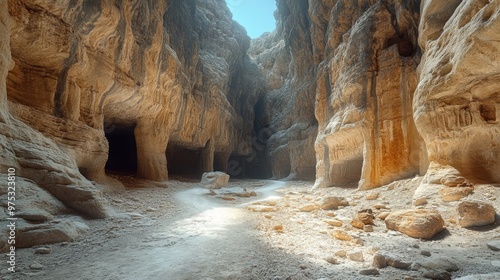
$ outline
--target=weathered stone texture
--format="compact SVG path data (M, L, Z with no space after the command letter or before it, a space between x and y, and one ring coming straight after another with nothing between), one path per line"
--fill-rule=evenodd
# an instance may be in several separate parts
M254 107L261 89L260 74L246 54L250 41L243 28L231 19L231 15L224 1L215 0L205 1L78 1L56 2L32 0L10 0L2 2L0 31L3 39L0 44L1 55L0 72L1 121L2 167L16 166L20 176L31 179L72 208L95 217L106 216L106 203L101 200L98 186L121 185L106 175L105 168L110 147L106 136L120 130L129 131L135 143L136 173L140 177L152 180L164 180L168 178L166 146L202 151L203 157L202 171L213 171L215 159L226 163L230 154L247 155L251 150L238 148L243 144L251 147L249 139L253 129Z

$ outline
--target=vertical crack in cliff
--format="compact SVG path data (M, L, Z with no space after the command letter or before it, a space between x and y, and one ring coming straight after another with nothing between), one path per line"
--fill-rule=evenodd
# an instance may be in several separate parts
M63 107L64 107L63 100L63 95L67 94L67 83L68 73L70 69L77 60L76 58L77 54L79 41L76 37L73 37L70 49L69 56L65 59L63 67L57 79L56 90L54 96L54 107L53 112L54 116L58 117L63 118L65 114Z

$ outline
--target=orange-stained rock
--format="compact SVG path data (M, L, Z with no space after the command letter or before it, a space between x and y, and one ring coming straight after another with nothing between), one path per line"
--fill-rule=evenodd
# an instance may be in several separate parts
M426 209L413 209L409 210L402 210L393 212L385 218L385 222L388 229L398 231L415 238L431 239L438 233L444 229L444 221L438 211Z

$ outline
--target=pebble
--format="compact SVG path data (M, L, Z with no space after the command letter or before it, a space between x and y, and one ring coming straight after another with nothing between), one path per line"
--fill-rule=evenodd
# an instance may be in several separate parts
M283 225L276 225L272 228L276 231L283 231Z
M371 269L364 269L359 272L362 275L371 275L375 276L380 274L378 270L373 268Z
M299 211L304 212L313 212L311 211L315 210L315 206L311 204L306 204L308 205L304 205L299 208Z
M342 221L337 220L333 219L325 219L324 222L332 226L339 227L341 227L343 225Z
M346 250L340 250L336 252L335 255L339 257L346 257L347 253Z
M376 200L379 196L381 194L377 193L373 193L373 194L368 195L364 198L367 200Z
M421 253L421 255L429 257L431 256L431 253L428 251L423 250L419 253Z
M335 257L331 256L326 258L325 257L325 261L326 261L331 264L337 264L339 263L337 259Z
M487 243L488 248L489 248L494 251L500 251L500 240L492 240Z
M372 225L364 225L363 230L366 232L373 232L374 230Z
M347 255L350 260L360 262L364 262L364 259L362 251L357 251L350 253Z
M385 268L387 265L386 260L384 256L380 254L375 254L373 258L372 265L377 268Z
M46 247L39 247L41 248L36 248L34 252L36 254L50 254L52 250L50 249L52 248Z
M37 262L34 262L34 263L30 265L30 269L35 270L41 270L45 267L43 265Z

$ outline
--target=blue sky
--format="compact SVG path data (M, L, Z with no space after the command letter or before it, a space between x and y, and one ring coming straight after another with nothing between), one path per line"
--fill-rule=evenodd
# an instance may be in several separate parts
M275 28L275 20L273 14L276 9L276 5L275 0L226 0L227 3L233 15L233 19L245 27L248 35L252 38L256 38L265 32L272 32Z

